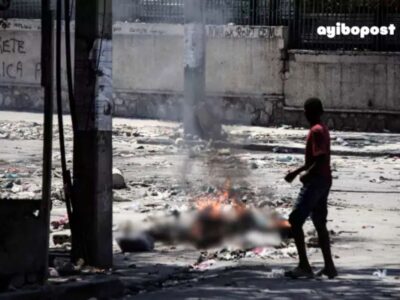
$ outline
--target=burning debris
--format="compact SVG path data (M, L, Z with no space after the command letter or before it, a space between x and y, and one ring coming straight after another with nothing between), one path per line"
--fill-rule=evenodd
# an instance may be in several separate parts
M163 218L156 218L150 219L150 224L145 232L157 241L169 243L189 243L194 245L198 248L207 248L218 245L227 240L240 236L245 236L248 232L255 231L266 233L278 233L285 238L290 230L290 226L288 222L280 217L277 213L271 212L265 209L259 209L246 205L241 199L240 194L235 192L232 188L232 183L230 179L227 179L222 188L214 192L199 195L193 198L193 208L185 212L175 212L170 215ZM126 240L132 240L132 236L139 236L134 234L132 228L125 225L119 230L125 238L119 239L118 243L124 248Z

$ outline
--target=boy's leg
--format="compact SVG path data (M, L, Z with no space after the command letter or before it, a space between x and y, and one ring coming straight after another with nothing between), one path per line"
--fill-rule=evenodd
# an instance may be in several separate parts
M302 186L293 210L289 217L289 221L292 228L292 232L295 242L299 257L299 264L298 269L307 273L312 274L312 270L307 257L303 228L305 221L311 213L312 210L315 204L318 199L318 190L313 182Z
M301 214L295 209L291 214L289 220L291 225L292 231L293 236L297 250L299 258L299 263L298 267L303 270L308 272L312 272L311 267L309 263L306 251L305 239L304 234L303 228L302 228L305 221L305 220Z
M327 220L327 213L328 215L327 206L327 201L329 189L324 197L318 204L313 211L312 216L312 220L318 234L319 244L323 255L325 266L321 271L319 275L326 275L330 278L333 278L337 276L337 272L332 258L329 233L326 226Z

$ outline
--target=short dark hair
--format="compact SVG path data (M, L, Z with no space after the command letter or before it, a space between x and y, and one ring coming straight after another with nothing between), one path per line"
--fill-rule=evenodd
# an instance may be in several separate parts
M310 98L306 100L304 104L304 109L314 114L322 115L324 112L323 106L321 100L317 98Z

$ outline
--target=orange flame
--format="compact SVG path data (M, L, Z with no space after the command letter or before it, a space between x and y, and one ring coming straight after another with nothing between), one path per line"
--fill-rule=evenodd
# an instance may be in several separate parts
M210 195L203 195L196 198L196 208L201 211L207 211L211 217L216 218L221 217L223 209L229 205L231 205L235 212L239 215L244 213L246 209L245 205L235 197L231 195L231 185L232 183L229 177L225 182L223 186L222 190Z

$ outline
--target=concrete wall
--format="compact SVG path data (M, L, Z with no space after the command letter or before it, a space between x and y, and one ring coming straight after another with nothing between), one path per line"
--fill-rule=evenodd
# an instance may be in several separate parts
M10 27L6 30L0 30L0 81L1 85L38 85L40 82L40 43L41 39L40 28L40 23L36 21L31 21L26 20L20 21L10 22Z
M283 27L207 26L207 78L208 100L212 103L220 118L226 122L262 125L289 124L297 126L305 125L302 110L303 101L309 97L321 97L328 112L326 116L328 124L336 129L379 131L385 129L400 132L400 53L334 52L298 51L286 51L287 33ZM182 116L181 111L183 84L183 25L116 23L114 27L113 53L114 105L115 116L120 116L179 120ZM10 20L8 29L0 29L0 109L23 110L43 110L43 99L40 84L40 22L36 20ZM65 83L63 92L66 99Z
M337 109L341 110L352 109L360 110L395 111L400 112L400 53L346 52L341 53L335 52L323 52L291 50L289 54L288 67L285 84L285 97L287 106L301 107L304 99L311 97L318 97L324 100L325 106L329 109Z
M279 76L283 66L281 51L285 49L286 43L286 29L282 27L258 27L228 26L207 26L207 37L208 35L206 66L206 83L207 89L210 93L227 94L282 94L282 82ZM117 23L114 27L114 88L119 91L183 92L184 29L183 25L157 24L141 24Z
M284 66L283 57L287 39L287 30L283 27L210 26L207 26L206 84L209 97L207 100L211 102L217 115L226 122L267 125L277 116L273 116L274 108L283 98L283 83L280 76ZM113 41L114 49L114 74L115 110L118 115L156 118L160 117L175 120L182 119L181 110L184 76L184 25L142 24L115 23Z
M41 41L40 20L9 20L7 29L0 28L0 86L36 86L40 85L41 69ZM62 59L63 79L64 87L66 82L65 73L65 44L63 35L62 40ZM71 35L71 46L74 50L74 44L73 33ZM74 31L74 24L71 25L72 32ZM73 61L73 52L72 59Z

